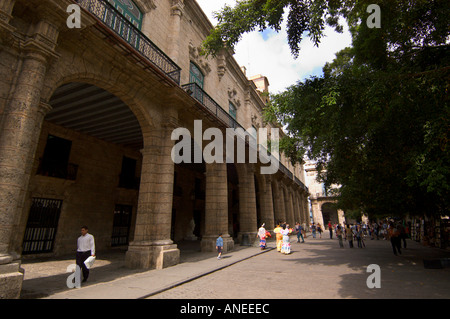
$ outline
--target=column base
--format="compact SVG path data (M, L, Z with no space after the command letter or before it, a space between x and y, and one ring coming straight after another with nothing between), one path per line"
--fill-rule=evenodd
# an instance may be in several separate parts
M238 235L238 240L240 245L243 246L252 246L259 242L259 240L257 237L257 232L239 232Z
M20 297L24 275L20 267L20 262L12 262L12 257L8 255L0 255L0 299L19 299Z
M172 241L161 241L159 242L133 242L129 245L127 253L126 252L125 263L126 267L134 269L161 269L176 265L180 262L180 251Z
M216 241L218 237L219 236L203 236L201 242L201 251L204 252L209 252L216 251ZM224 245L222 252L228 252L233 250L234 248L234 242L232 238L228 234L222 236Z

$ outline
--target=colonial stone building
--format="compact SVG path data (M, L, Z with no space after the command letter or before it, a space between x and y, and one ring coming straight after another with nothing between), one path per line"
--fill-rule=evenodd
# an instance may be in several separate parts
M327 226L330 221L333 224L343 224L345 220L344 212L335 208L336 199L329 190L325 189L324 184L318 181L318 173L315 162L308 161L305 163L306 181L310 195L309 197L312 213L312 217L315 224L320 224L326 228L322 229L328 229Z
M124 259L130 268L159 269L179 263L180 252L177 243L184 240L198 240L203 251L213 251L217 234L223 233L226 251L245 240L253 241L259 224L265 221L267 229L273 229L276 220L291 222L308 222L307 197L302 165L292 165L282 154L275 174L260 174L265 163L208 162L201 158L193 163L174 163L171 156L176 140L171 138L175 128L186 128L192 133L192 149L203 148L210 142L195 137L194 120L202 120L202 130L217 128L224 132L228 128L269 128L278 126L262 121L268 82L262 75L249 80L227 49L213 58L206 58L199 53L200 47L212 26L195 0L1 0L0 5L0 298L19 297L23 278L19 262L24 258L73 254L81 226L86 225L95 237L98 254L114 247L125 247ZM78 7L81 19L79 28L76 23Z

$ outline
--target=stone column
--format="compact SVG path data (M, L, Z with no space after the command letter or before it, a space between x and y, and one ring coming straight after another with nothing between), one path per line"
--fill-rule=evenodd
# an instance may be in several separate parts
M130 244L126 256L126 266L130 268L151 269L162 269L179 263L180 251L170 238L171 230L174 172L174 164L171 157L171 151L174 143L171 139L172 125L155 129L151 132L152 136L144 138L144 144L140 187L134 239ZM170 119L162 122L171 123Z
M236 164L239 182L239 213L240 231L238 235L238 239L241 244L245 243L245 237L248 237L248 244L252 245L255 241L258 227L257 222L257 213L255 189L254 178L254 168L252 164Z
M302 208L300 204L301 203L300 198L300 196L298 188L296 186L296 190L294 192L294 199L295 211L295 215L296 221L300 223L301 225L304 221L304 219L302 213Z
M302 194L302 203L304 210L305 217L306 219L306 223L308 227L311 223L310 213L309 206L307 198L308 195L306 194Z
M224 242L223 252L231 251L234 247L234 242L228 233L228 195L227 172L227 163L211 163L206 165L206 183L205 206L205 233L202 237L201 246L201 251L215 251L215 245L218 235L221 234Z
M294 208L293 197L292 188L291 186L287 186L286 189L286 191L288 198L287 202L289 207L288 212L288 222L291 228L292 227L295 225L295 219Z
M261 174L259 179L260 197L261 216L262 222L266 224L265 228L271 232L275 227L274 223L275 223L273 204L272 185L272 180L270 175L265 175Z
M284 188L284 182L282 178L281 180L279 180L280 199L280 203L281 213L280 212L281 222L283 223L287 221L287 211L286 198Z
M272 198L274 214L274 228L280 219L280 215L279 198L279 193L277 179L272 177L271 176L272 182L272 184L271 182L273 196Z
M184 5L184 0L172 0L171 13L171 25L168 37L169 46L168 49L168 54L171 59L176 63L178 63L179 57L180 30L181 26L181 18L183 13Z
M57 41L58 31L56 27L46 21L39 21L32 32L32 38L25 40L19 49L22 54L21 66L15 78L15 84L11 83L10 95L7 99L0 125L0 276L0 298L16 298L20 296L23 274L19 272L21 247L18 236L20 221L24 208L25 198L29 183L32 165L37 146L43 119L50 106L40 101L40 97L48 65L51 59L57 57L53 50ZM1 14L3 19L4 5L12 4L11 0L1 3Z
M286 214L284 202L284 196L283 191L281 185L282 181L278 177L274 179L274 185L275 187L273 188L274 194L275 209L275 222L279 222L281 223L285 222L286 218Z

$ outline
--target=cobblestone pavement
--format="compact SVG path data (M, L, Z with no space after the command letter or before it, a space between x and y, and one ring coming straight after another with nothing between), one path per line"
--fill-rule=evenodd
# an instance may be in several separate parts
M436 269L425 269L423 259L450 257L450 252L423 246L409 240L407 249L403 249L401 256L394 256L389 240L365 240L365 248L349 248L347 244L343 249L339 248L337 240L307 238L305 243L292 242L292 254L283 255L275 250L257 256L193 281L151 297L155 299L159 298L180 299L280 299L351 298L407 299L418 298L450 298L450 268ZM367 267L370 263L380 265L381 275L381 288L368 288L366 281L373 272L367 272Z

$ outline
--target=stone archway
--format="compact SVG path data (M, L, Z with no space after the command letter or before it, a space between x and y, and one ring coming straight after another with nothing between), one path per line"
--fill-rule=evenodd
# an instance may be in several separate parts
M328 202L326 202L321 205L321 209L324 227L327 227L329 221L330 222L331 220L331 224L338 224L339 222L338 210L335 208L334 203Z
M101 87L84 82L69 82L58 87L49 99L50 109L45 116L35 157L31 178L28 193L28 206L41 197L59 200L62 204L59 221L55 226L55 233L52 253L60 256L72 250L81 225L88 224L90 229L96 236L98 250L107 249L112 246L127 245L133 236L139 190L142 156L140 152L144 143L141 125L144 116L136 117L133 112L123 100ZM23 243L33 241L33 231L29 221L31 210L25 210L22 225ZM57 148L61 145L68 145L65 149ZM40 253L31 249L27 253ZM151 124L146 123L147 130Z

